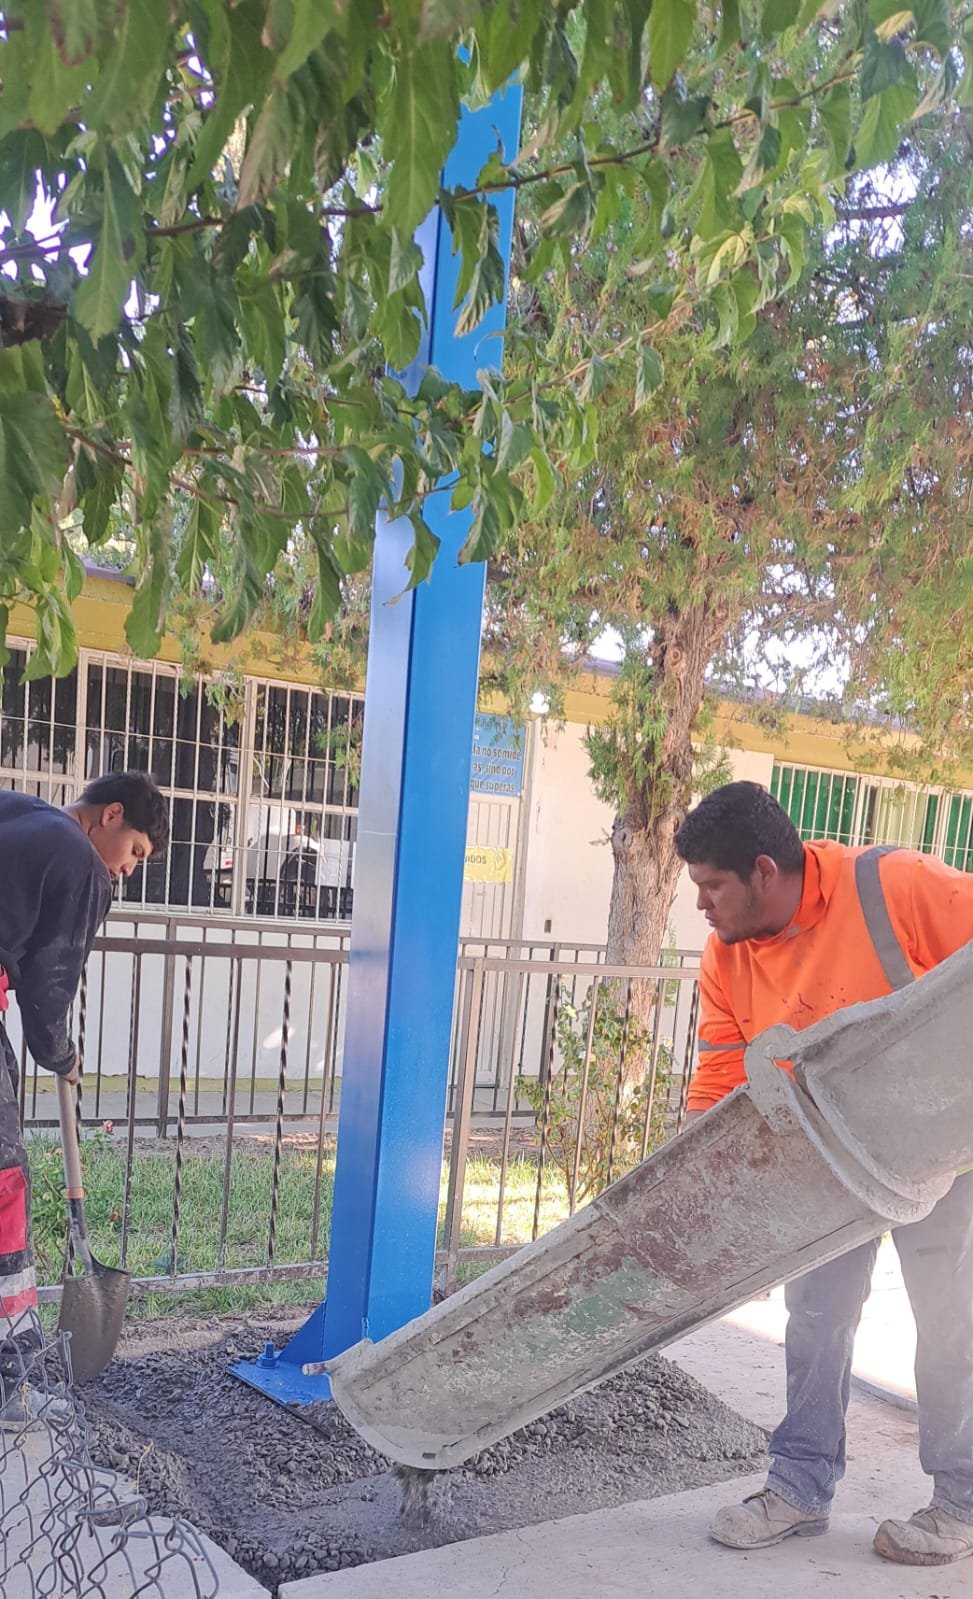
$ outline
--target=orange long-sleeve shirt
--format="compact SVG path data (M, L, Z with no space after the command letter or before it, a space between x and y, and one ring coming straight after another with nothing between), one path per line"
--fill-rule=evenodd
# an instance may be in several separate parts
M875 950L859 901L855 879L855 860L864 851L829 842L806 844L802 901L792 922L775 937L726 945L711 934L703 954L700 977L699 1064L688 1090L687 1109L706 1110L745 1081L744 1049L761 1031L781 1022L800 1030L846 1006L884 996L892 991ZM922 975L973 939L973 876L950 868L936 858L899 849L880 858L880 882L891 923L913 975Z

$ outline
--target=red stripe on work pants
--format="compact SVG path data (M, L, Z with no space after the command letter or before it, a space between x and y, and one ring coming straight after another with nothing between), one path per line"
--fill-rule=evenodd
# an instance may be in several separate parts
M0 1294L0 1315L12 1320L15 1316L28 1309L36 1308L38 1302L36 1286L30 1286L13 1295L6 1297Z
M27 1248L27 1210L26 1205L27 1185L24 1172L18 1167L0 1170L0 1256L17 1254Z

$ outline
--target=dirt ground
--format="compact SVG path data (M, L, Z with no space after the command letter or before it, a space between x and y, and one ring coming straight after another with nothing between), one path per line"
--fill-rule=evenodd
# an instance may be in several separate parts
M118 1356L101 1379L81 1390L96 1459L135 1478L154 1511L183 1514L211 1536L271 1591L282 1581L519 1526L727 1479L761 1467L766 1436L662 1357L653 1357L487 1450L465 1467L433 1478L422 1518L398 1474L354 1433L331 1403L288 1412L239 1382L227 1369L232 1360L257 1354L268 1337L281 1344L298 1321L290 1308L241 1316L133 1324L126 1330Z

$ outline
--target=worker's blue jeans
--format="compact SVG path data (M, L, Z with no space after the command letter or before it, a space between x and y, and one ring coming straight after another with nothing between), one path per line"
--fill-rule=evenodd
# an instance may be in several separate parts
M916 1382L919 1411L919 1450L922 1469L934 1479L932 1502L957 1518L973 1523L973 1174L959 1176L948 1193L925 1219L892 1232L917 1327ZM869 1288L878 1242L867 1243L788 1284L784 1294L789 1316L786 1335L787 1413L771 1438L768 1486L793 1506L809 1513L826 1512L845 1469L845 1416L849 1395L854 1336Z

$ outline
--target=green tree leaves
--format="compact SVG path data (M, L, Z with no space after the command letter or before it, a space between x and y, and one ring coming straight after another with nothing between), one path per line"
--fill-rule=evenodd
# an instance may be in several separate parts
M59 487L67 455L67 442L48 398L38 393L0 391L0 525L11 534L30 526L35 502L53 496Z
M19 539L19 566L3 565L0 605L18 592L39 608L50 651L72 648L65 594L78 583L75 559L121 528L131 540L138 586L132 638L148 649L178 592L218 594L218 638L245 629L266 599L275 565L309 544L317 574L305 625L320 633L342 602L342 585L366 566L379 501L416 529L410 581L425 579L436 549L425 506L445 478L453 504L472 514L463 559L484 559L516 526L526 504L541 506L596 460L600 408L616 393L639 427L653 417L680 362L676 332L691 321L715 347L734 348L752 336L763 309L800 287L815 230L829 226L855 172L896 159L904 131L973 99L973 26L949 0L834 8L804 0L727 0L717 9L689 0L495 0L491 6L412 0L12 0L0 42L0 334L5 536ZM510 282L533 297L508 331L517 381L490 372L494 346L483 340L484 390L470 394L431 375L413 398L390 375L416 358L429 310L417 228L438 201L459 264L452 312L458 335L474 334L506 291L496 196L513 187L522 201ZM555 283L565 294L588 250L621 261L636 292L628 326L596 320L585 336L550 345L535 306ZM517 74L526 87L524 148L487 150L477 180L458 190L447 166L462 104L478 105Z
M647 402L651 395L662 383L664 374L663 361L657 350L648 345L641 345L638 352L636 366L634 409L639 410Z
M89 269L78 285L74 309L78 320L96 342L117 330L123 309L142 257L145 241L140 209L126 172L112 148L104 153L101 195L101 220L95 231L95 243Z
M653 0L648 26L649 63L652 81L658 89L665 89L684 60L693 36L697 7L696 0Z
M431 208L438 193L440 170L454 143L459 112L458 66L453 45L447 40L434 39L411 50L404 50L395 66L394 84L381 128L386 146L394 155L387 191L388 222L401 234L411 234Z
M137 128L150 113L161 85L170 33L170 8L167 0L127 0L118 19L117 36L91 92L84 99L85 125L119 132Z

